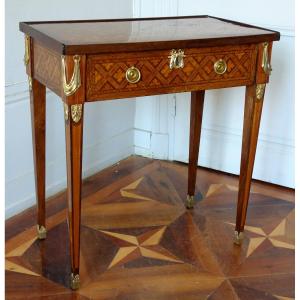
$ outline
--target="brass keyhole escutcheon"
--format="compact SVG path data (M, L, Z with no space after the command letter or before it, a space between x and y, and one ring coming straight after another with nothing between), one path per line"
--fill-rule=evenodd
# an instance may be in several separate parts
M168 57L170 59L169 64L169 68L172 69L176 69L183 68L184 66L184 59L185 55L183 50L181 49L177 50L173 49Z
M126 78L128 82L132 83L136 83L140 80L141 76L141 74L138 68L137 68L133 66L129 68L126 72Z
M221 75L225 73L227 69L227 65L225 61L223 59L219 59L216 63L215 61L214 67L214 71L218 74Z

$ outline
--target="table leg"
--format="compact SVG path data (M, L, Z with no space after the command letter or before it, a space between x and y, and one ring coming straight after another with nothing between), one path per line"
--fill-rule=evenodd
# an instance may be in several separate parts
M194 203L194 199L196 180L198 159L201 129L203 112L204 101L205 91L204 90L200 91L196 91L191 93L191 100L190 123L190 131L189 150L189 154L188 177L188 189L187 202L186 204L187 208L193 208Z
M239 186L237 210L235 234L235 243L239 244L242 242L247 210L250 191L251 181L254 163L257 144L260 123L263 104L264 96L265 84L254 84L256 85L246 86L246 92L244 114L243 136L242 143L242 149L240 169Z
M34 79L29 78L30 94L30 102L31 112L32 128L33 150L33 154L35 174L35 182L37 205L37 231L39 239L46 239L45 211L45 140L46 128L45 124L46 114L46 90L45 86L38 81Z
M83 104L69 105L64 104L65 110L66 147L67 173L67 189L68 211L68 219L70 243L71 265L72 271L70 284L72 289L78 289L80 284L79 277L80 242L80 228L81 206L81 191L82 169L82 147L83 125Z

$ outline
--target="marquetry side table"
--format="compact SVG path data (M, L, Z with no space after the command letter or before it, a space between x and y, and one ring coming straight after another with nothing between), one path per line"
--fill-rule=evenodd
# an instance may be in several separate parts
M79 287L80 229L83 117L84 103L89 102L170 93L191 92L191 107L187 207L193 207L205 90L246 85L243 137L235 235L235 243L241 243L245 222L265 89L271 70L270 61L273 41L279 40L280 34L274 31L232 21L208 16L162 18L39 22L20 22L20 30L25 33L25 63L28 76L30 93L36 188L38 215L37 221L38 235L40 239L46 238L45 212L45 140L46 86L63 99L66 141L68 218L71 260L71 287L75 289Z

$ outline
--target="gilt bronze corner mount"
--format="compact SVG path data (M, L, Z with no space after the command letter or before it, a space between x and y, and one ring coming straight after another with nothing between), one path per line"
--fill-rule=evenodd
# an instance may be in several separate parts
M257 100L261 100L262 99L264 95L265 89L266 84L257 84L256 87L256 98Z
M270 74L272 70L272 68L270 62L268 51L269 44L267 42L263 44L263 50L262 63L262 67L264 71L267 75L271 75Z
M66 60L64 54L61 58L62 74L62 79L63 89L65 96L70 96L74 94L79 88L81 85L80 66L80 57L79 55L75 55L73 56L74 66L73 73L71 79L69 83L67 83Z

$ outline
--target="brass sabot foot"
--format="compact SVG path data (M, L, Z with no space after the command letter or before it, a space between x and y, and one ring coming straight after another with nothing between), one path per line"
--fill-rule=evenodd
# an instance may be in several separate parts
M194 206L194 196L187 195L186 205L187 209L192 209Z
M41 239L46 239L47 231L45 227L41 225L37 225L37 233L38 239L43 240Z
M80 279L79 274L77 274L71 273L70 282L70 286L72 290L76 290L79 289L80 285Z
M237 245L241 245L243 241L244 237L244 236L243 232L241 232L235 231L234 234L234 243Z

